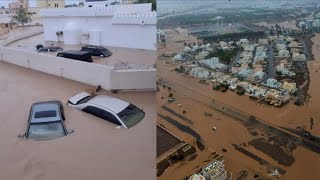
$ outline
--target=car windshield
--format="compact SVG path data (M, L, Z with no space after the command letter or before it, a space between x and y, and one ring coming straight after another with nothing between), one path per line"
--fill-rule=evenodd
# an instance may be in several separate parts
M118 115L126 126L129 128L135 125L141 121L145 116L145 113L143 111L132 104L129 105L129 106L119 113L118 114Z
M64 128L61 122L59 120L59 122L41 123L35 123L30 125L28 133L28 138L36 140L47 140L57 138L64 136L65 136L65 133Z

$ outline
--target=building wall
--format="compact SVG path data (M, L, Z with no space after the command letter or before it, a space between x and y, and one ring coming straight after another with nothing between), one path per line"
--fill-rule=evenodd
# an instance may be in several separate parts
M42 8L61 8L65 6L65 1L63 0L37 0L36 5L37 7Z
M68 40L64 33L63 37L55 35L57 31L67 31L71 23L74 24L73 30L80 30L82 35L89 33L89 37L81 36L81 44L87 44L90 42L89 38L94 38L91 32L94 31L100 31L101 33L99 43L94 45L121 47L140 49L155 50L156 48L156 13L151 11L151 4L145 5L118 5L114 8L109 7L99 8L71 8L48 10L42 10L39 15L43 17L44 33L44 37L46 41L61 41Z
M4 47L0 47L0 59L3 61L46 73L72 80L95 86L99 85L103 88L107 90L156 90L156 69L138 70L116 70L112 67L103 65L72 60L29 51L25 51Z
M99 1L95 1L91 0L93 1L88 1L84 2L84 6L87 7L104 7L108 6L112 3L117 2L121 4L123 1L124 0L109 0Z

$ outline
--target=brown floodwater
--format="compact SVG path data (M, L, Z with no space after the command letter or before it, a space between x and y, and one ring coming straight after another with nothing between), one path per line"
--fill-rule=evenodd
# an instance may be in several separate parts
M206 85L200 84L198 78L178 74L172 70L176 67L181 65L166 64L164 60L158 61L157 65L159 78L164 78L173 82L171 92L176 99L176 103L167 105L181 114L183 110L187 111L184 115L195 123L189 126L198 132L204 140L206 146L222 154L226 163L227 170L233 173L235 178L243 168L250 172L248 175L252 180L255 173L262 177L270 178L266 168L262 166L256 161L233 149L232 144L241 144L249 141L254 138L243 125L231 118L211 109L207 105L213 99L252 115L277 126L283 126L291 128L295 128L298 126L305 126L308 131L317 136L320 136L320 54L320 50L317 46L320 42L320 35L317 33L313 40L315 44L312 50L316 60L308 62L308 66L310 73L310 86L308 92L310 96L309 102L303 106L295 106L292 102L280 108L267 105L259 105L256 101L250 100L248 96L239 96L235 93L229 91L225 93L213 91L211 87ZM281 166L272 158L251 146L245 148L267 161L271 164L284 169L287 171L285 175L280 177L280 179L311 179L320 175L316 168L320 166L320 160L319 155L302 147L298 147L293 153L295 160L292 166ZM159 112L172 116L181 123L188 124L169 114L161 109L162 104L167 104L169 91L160 87L160 91L157 98ZM172 132L187 142L193 142L194 138L187 134L180 131L162 119L158 118L158 122L164 125ZM183 46L183 42L177 43L168 39L168 46L161 46L158 51L158 55L178 49L181 51ZM172 176L181 178L196 172L193 171L186 174L186 171L179 171L180 175L174 172ZM184 39L186 42L193 39L176 33L180 39ZM310 120L311 116L314 120L314 124L312 129L310 129ZM212 129L213 125L218 129L215 133ZM224 153L221 148L225 148L229 151ZM214 116L206 116L205 112L212 114ZM182 103L181 107L177 107L177 103ZM167 172L166 177L171 177ZM260 135L264 132L258 132Z
M114 179L132 179L136 180L147 179L154 179L156 172L156 128L155 121L156 115L155 92L119 92L115 94L105 91L99 93L120 98L133 103L139 107L142 107L146 113L146 117L138 124L130 129L117 129L116 126L101 119L72 108L66 105L68 99L73 95L77 93L94 87L83 84L9 64L0 62L0 97L1 101L0 116L0 144L1 148L0 157L0 179L11 180L16 180L20 179L29 180L60 180L71 179L84 180L93 179L97 180ZM31 104L40 101L47 101L50 100L62 100L65 111L66 119L65 123L67 128L75 130L74 133L65 137L47 141L37 141L22 139L18 138L18 135L24 133L26 127Z

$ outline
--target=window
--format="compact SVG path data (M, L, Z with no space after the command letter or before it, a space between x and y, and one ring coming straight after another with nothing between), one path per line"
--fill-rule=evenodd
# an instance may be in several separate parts
M118 114L118 115L124 124L129 128L137 124L145 117L145 113L140 109L134 105L132 104L129 105L129 106L119 113Z
M87 102L96 96L94 95L90 96L88 96L84 98L77 102L77 104L82 104Z
M28 138L38 140L47 140L65 136L65 131L63 126L61 122L54 122L50 123L39 123L31 124L27 133L28 133Z
M121 125L121 124L117 118L112 114L108 112L103 110L102 115L103 117L102 118L115 124L120 125Z
M35 112L34 118L41 118L56 117L57 116L57 112L55 111L38 111L40 112Z
M87 107L83 109L83 111L96 116L101 118L118 125L122 125L121 124L116 117L112 114L104 110L91 106L87 106Z

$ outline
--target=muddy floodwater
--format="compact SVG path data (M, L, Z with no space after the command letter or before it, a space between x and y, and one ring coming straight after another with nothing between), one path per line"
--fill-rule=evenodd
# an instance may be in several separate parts
M94 88L94 87L20 67L2 62L0 62L0 97L1 101L0 116L0 180L63 180L68 179L83 180L130 179L134 180L149 179L154 179L156 172L156 166L155 162L156 152L156 130L155 121L156 113L154 92L119 92L115 94L105 91L98 92L101 94L109 95L123 99L143 108L146 113L146 117L138 124L130 129L126 129L122 128L118 129L112 124L101 119L72 108L66 105L68 99L73 95L79 92ZM37 141L21 139L17 136L25 132L30 108L32 103L49 100L61 100L63 104L66 118L65 123L66 127L75 131L74 133L65 137L47 141Z
M290 129L295 129L298 127L303 127L313 135L319 138L320 134L320 74L320 35L316 34L312 40L314 44L312 52L316 60L307 62L310 75L310 85L308 91L310 97L307 102L302 106L297 106L292 102L286 104L280 108L267 105L259 104L255 100L250 100L248 96L240 96L232 92L221 92L213 91L211 86L199 83L199 79L188 75L180 74L172 70L181 64L176 64L166 63L165 57L158 61L157 66L159 79L162 79L162 84L159 84L158 103L158 110L161 114L169 116L185 126L187 126L198 134L201 138L205 146L209 149L223 155L227 171L232 172L234 180L241 176L241 171L245 170L247 174L247 179L251 179L255 176L265 179L270 179L269 175L273 170L278 169L280 173L280 179L313 179L320 175L317 169L320 165L320 154L309 149L300 142L294 142L294 136L283 134L283 127ZM179 53L183 48L185 42L189 43L193 41L195 37L190 37L178 30L167 29L168 34L167 45L160 45L158 49L158 55L160 56L164 53ZM182 179L200 170L203 161L199 158L195 158L192 163L184 162L179 167L173 166L168 169L160 179L166 179L173 177ZM222 112L229 109L220 109L214 106L222 102L227 107L231 107L238 111L253 116L257 118L267 125L261 126L256 124L244 123L240 119L234 118L232 114ZM184 132L179 128L169 123L159 116L158 121L170 131L188 143L194 143L196 138L189 133ZM164 105L193 122L192 125L181 118L163 109ZM175 102L168 102L169 97L174 98ZM310 123L310 118L314 119L312 125ZM268 129L268 125L272 126L272 131Z

